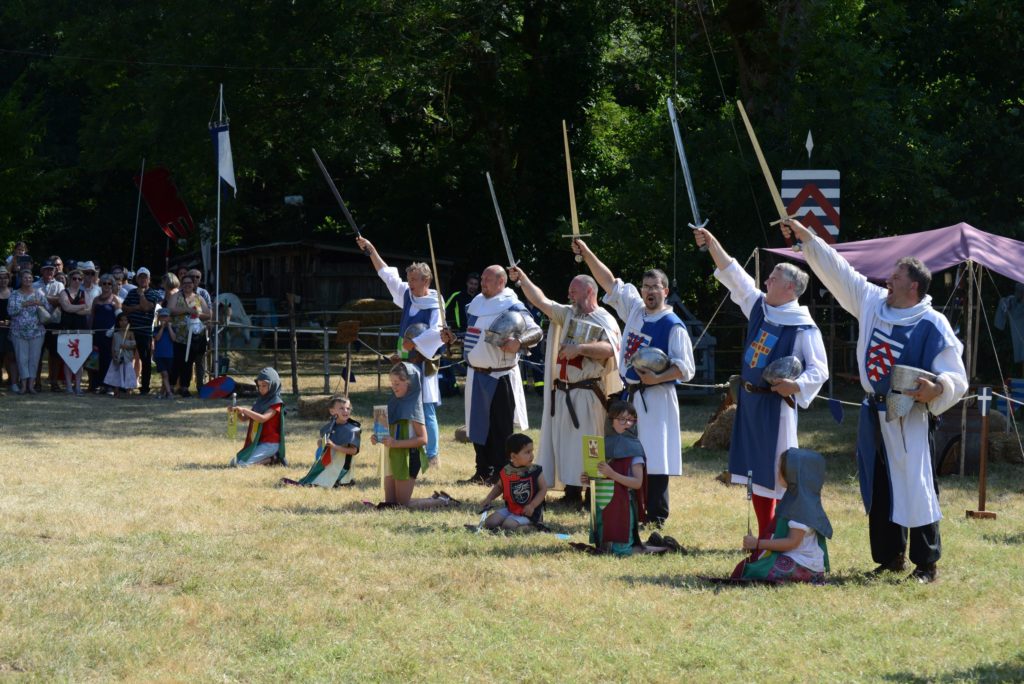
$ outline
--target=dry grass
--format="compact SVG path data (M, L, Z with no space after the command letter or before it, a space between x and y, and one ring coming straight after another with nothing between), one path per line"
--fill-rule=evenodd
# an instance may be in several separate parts
M827 453L830 479L824 498L835 527L832 586L716 591L701 575L725 576L741 556L736 550L747 523L743 493L713 480L726 461L722 452L686 451L684 477L672 480L672 515L666 530L694 551L686 556L615 559L577 555L551 535L512 537L469 534L462 525L476 521L475 509L377 513L359 502L379 498L371 449L357 463L357 487L339 491L275 487L278 477L303 475L313 456L316 421L288 420L289 469L234 470L226 467L234 447L224 438L224 404L193 401L122 400L41 395L31 398L1 397L3 473L0 500L0 676L31 680L430 681L735 681L761 679L796 681L1006 681L1024 678L1022 648L1021 467L995 465L988 503L997 521L967 521L962 511L976 506L975 479L945 481L942 579L930 587L866 580L859 575L871 566L851 455L854 415L837 428L822 407L801 416L804 445ZM441 409L443 470L424 477L420 492L442 488L474 502L485 490L452 483L471 472L472 449L450 438L461 421L461 401L450 401ZM697 440L712 404L684 405L684 444ZM578 540L586 538L586 517L555 510L548 520ZM381 394L355 392L356 415L364 418ZM532 399L532 419L539 421L539 401ZM302 381L311 388L323 383L315 377Z

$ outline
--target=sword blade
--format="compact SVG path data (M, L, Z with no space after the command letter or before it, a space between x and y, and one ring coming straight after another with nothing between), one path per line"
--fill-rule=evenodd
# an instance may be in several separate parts
M508 260L510 268L517 265L512 252L505 227L492 180L488 172L485 173L494 206L501 234Z
M748 503L747 514L748 512L747 527L747 534L752 535L751 524L751 513L753 490L753 482L752 478L753 474L752 470L748 470L746 489L746 496Z
M354 232L358 237L362 237L359 229L344 201L332 178L315 149L314 147L312 151L317 164L329 186L336 200L340 206L347 221Z
M572 169L566 122L562 119L563 136L567 177L572 229L572 233L575 238L580 236L578 219L574 188Z
M679 129L676 113L671 97L668 97L666 101L671 122L678 154L681 165L694 223L690 225L694 227L703 227L704 224L700 213L691 175L688 164L683 143Z
M780 194L762 151L755 133L749 120L741 101L737 100L737 105L750 139L777 211L781 221L787 220L789 217Z
M438 282L439 278L432 239L430 224L428 222L427 226L428 240L431 259L431 264L433 271L435 282L435 290L439 305L442 328L447 328L446 321L444 301L440 289Z

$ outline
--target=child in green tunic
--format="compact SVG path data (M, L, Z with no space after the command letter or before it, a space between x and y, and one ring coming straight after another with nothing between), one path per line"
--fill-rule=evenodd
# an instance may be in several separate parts
M421 466L425 471L426 459L422 457L422 448L428 443L421 397L421 380L419 370L411 363L399 362L388 372L393 395L388 401L389 434L381 439L375 434L370 437L373 444L382 444L387 448L384 507L398 506L422 509L446 506L459 503L442 492L430 498L413 499L412 495Z
M778 583L795 581L823 583L830 568L826 540L832 538L832 526L822 506L820 497L825 475L825 460L820 454L806 449L791 448L780 458L780 478L788 487L776 510L776 527L770 539L761 539L749 534L743 538L743 548L752 552L751 557L741 562L733 572L733 579L759 580Z

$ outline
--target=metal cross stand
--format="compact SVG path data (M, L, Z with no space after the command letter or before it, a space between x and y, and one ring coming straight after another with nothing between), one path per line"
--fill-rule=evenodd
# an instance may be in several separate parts
M979 465L979 502L977 511L967 510L965 515L969 518L984 519L996 519L997 513L985 510L987 489L987 462L989 419L989 410L992 398L992 387L984 387L979 391L978 402L981 419L981 427ZM967 451L964 447L961 451Z

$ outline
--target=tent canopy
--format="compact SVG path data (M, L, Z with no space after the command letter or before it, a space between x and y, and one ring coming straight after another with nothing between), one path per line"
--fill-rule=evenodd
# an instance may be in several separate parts
M966 223L959 223L952 226L905 235L834 244L834 248L859 272L872 281L882 282L892 274L895 262L903 256L917 256L934 274L970 260L983 265L993 271L1018 282L1024 283L1024 242L984 232ZM786 247L765 250L789 259L805 262L805 256Z

